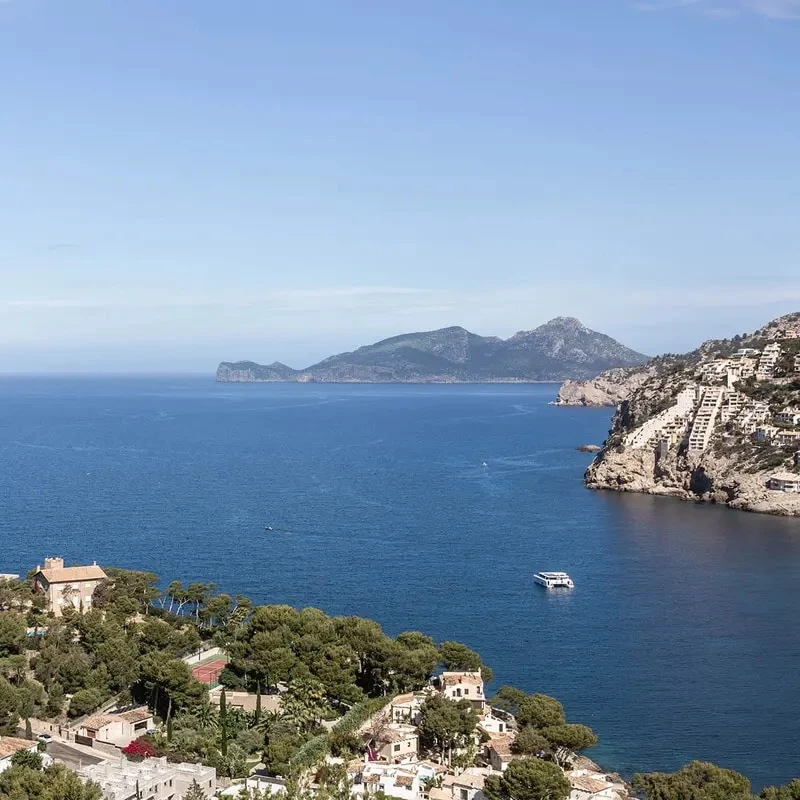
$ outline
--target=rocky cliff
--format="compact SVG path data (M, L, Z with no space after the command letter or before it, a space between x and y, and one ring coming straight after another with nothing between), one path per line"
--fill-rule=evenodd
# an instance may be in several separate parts
M752 335L742 335L729 340L707 342L691 354L654 359L636 373L643 380L619 403L608 440L585 474L588 488L651 493L718 503L749 511L800 516L800 393L800 314L791 314L774 321Z
M610 337L587 328L574 318L559 317L533 330L519 332L506 340L495 337L482 337L459 327L400 335L345 353L332 356L303 370L294 370L279 362L264 366L251 362L222 362L217 371L217 381L269 381L389 383L396 382L526 382L589 378L608 368L642 364L647 357L624 346Z
M555 404L563 406L602 407L615 407L630 396L648 377L647 366L622 368L608 370L591 379L585 380L567 380L560 387Z

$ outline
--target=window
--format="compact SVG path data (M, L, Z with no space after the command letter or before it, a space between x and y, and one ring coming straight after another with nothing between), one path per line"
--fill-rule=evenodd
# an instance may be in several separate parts
M401 746L398 742L398 744L394 744L393 748L394 752L399 752L401 748Z
M461 690L460 688L456 688L455 693L457 697L460 697L461 695Z
M469 689L467 688L465 688L464 691L464 696L466 697L469 693Z
M461 790L460 788L460 800L468 800L468 792L467 790L462 788Z

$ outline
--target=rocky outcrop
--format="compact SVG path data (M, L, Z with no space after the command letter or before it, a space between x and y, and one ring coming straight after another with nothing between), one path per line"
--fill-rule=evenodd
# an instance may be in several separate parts
M708 342L687 356L668 356L653 360L636 372L638 384L618 405L609 437L585 473L586 487L673 496L688 500L719 503L736 509L800 517L800 492L777 490L787 482L775 483L776 476L800 482L800 426L786 421L785 409L800 406L800 315L786 315L753 334L730 340Z
M555 404L561 406L600 407L614 407L627 398L644 382L648 376L647 368L643 367L622 368L607 370L596 377L588 380L567 380L561 385Z
M332 356L303 370L294 370L278 362L265 366L250 362L222 362L217 371L217 381L266 381L396 383L507 382L531 382L589 378L604 369L642 364L647 358L603 334L590 330L573 318L559 317L531 331L521 331L506 340L479 336L459 327L396 336L353 351Z

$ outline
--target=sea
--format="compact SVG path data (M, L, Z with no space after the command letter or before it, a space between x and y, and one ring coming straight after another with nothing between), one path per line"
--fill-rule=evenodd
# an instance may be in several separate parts
M390 634L417 629L441 640L460 640L480 652L495 674L494 688L505 683L559 697L571 720L593 726L601 741L589 754L605 767L622 772L673 770L693 759L709 760L745 773L756 788L800 776L800 519L772 518L671 499L586 490L581 477L592 456L576 451L578 445L602 442L610 425L610 410L550 407L556 385L380 385L217 384L207 377L0 377L0 572L26 572L48 556L156 572L162 580L214 582L220 591L245 594L257 602L312 606L334 615L354 614L377 619ZM546 592L531 581L538 570L566 570L575 580L575 590Z

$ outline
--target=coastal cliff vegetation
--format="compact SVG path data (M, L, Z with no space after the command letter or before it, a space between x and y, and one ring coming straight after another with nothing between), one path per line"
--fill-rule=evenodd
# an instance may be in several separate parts
M479 654L459 642L437 642L414 630L390 637L372 620L354 616L332 617L315 608L296 609L285 605L256 606L248 598L218 592L213 584L172 582L162 591L156 574L108 568L108 578L96 590L91 611L65 607L62 619L48 614L30 579L0 582L0 735L31 734L30 720L37 719L68 725L70 720L106 708L146 703L161 719L157 729L131 742L124 751L130 759L161 755L176 761L200 761L216 768L220 776L241 777L259 760L270 773L287 777L285 793L290 798L308 798L308 787L300 778L311 771L320 787L316 797L348 798L347 775L326 758L360 759L364 750L362 728L396 696L428 690L438 670L494 678ZM597 737L589 727L568 721L562 705L554 698L503 685L491 702L497 714L509 714L515 731L508 769L486 780L485 795L491 800L566 800L571 790L565 771L581 751L596 745ZM429 691L421 705L417 724L420 744L430 758L456 771L474 764L477 714L471 702ZM705 800L753 798L746 778L707 764L694 763L673 775L658 773L636 776L633 785L645 800ZM98 800L98 789L57 765L45 768L22 755L0 777L0 800L53 800L57 797ZM210 703L209 686L196 678L185 657L210 646L225 654L227 664L218 676L221 689L216 703ZM767 800L799 800L797 780L789 786L765 789L758 797ZM253 711L227 705L226 694L246 691L257 698ZM262 707L270 697L281 699L278 705Z

